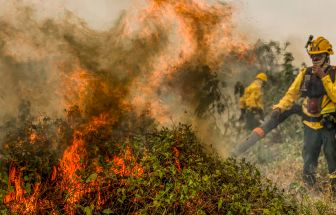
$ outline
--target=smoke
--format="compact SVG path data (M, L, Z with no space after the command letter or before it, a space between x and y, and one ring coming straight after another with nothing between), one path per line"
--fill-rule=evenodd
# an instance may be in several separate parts
M22 1L14 1L0 18L0 97L2 105L1 117L4 123L0 126L1 152L0 159L4 161L4 168L8 168L10 177L9 184L15 182L15 187L20 190L21 184L21 176L34 171L34 194L25 198L22 191L9 192L3 202L10 205L12 212L23 211L36 211L42 208L55 208L53 201L40 201L40 184L50 184L62 195L69 192L69 197L61 201L66 212L73 213L83 196L92 192L89 184L84 182L77 173L88 169L92 165L98 168L100 159L108 159L123 148L117 143L115 152L109 153L107 145L148 131L158 126L175 125L179 122L192 124L202 139L209 143L217 141L216 121L226 107L225 85L232 70L250 61L250 47L246 40L236 33L232 20L233 7L218 1L188 0L148 0L123 13L110 29L99 31L92 28L82 19L69 11L64 11L59 18L40 16L37 8ZM34 207L27 206L36 200L41 204ZM139 142L139 148L143 147L144 142ZM47 195L41 199L50 199ZM119 158L123 165L125 160Z
M195 123L194 112L204 95L202 91L207 80L217 74L224 81L229 78L231 70L247 60L246 56L250 48L245 38L236 33L232 18L235 9L231 5L217 1L208 2L201 0L150 0L143 4L139 4L128 11L124 12L110 29L103 31L98 31L89 27L86 22L67 10L59 18L41 18L34 6L17 1L10 5L5 16L0 16L0 76L2 83L0 87L0 95L2 110L0 117L17 116L17 108L22 100L30 101L32 114L62 117L74 106L78 107L83 117L87 119L103 115L107 116L111 124L122 125L133 116L148 115L163 126L181 121Z

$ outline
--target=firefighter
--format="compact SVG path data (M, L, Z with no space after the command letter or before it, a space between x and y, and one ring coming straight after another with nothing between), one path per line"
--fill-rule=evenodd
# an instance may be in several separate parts
M262 120L264 116L264 112L263 89L265 82L267 82L267 75L264 73L258 73L255 80L246 88L245 87L244 93L240 99L240 105L241 113L240 120L245 120L246 124L245 125L246 129L251 130L256 127L260 125L260 120Z
M328 166L329 173L332 175L336 169L336 152L335 129L336 96L335 67L330 65L330 55L334 54L332 47L328 40L323 37L318 37L314 41L312 35L306 45L306 49L312 61L312 66L302 68L284 96L277 104L273 106L273 111L278 112L283 112L290 109L299 98L303 98L302 104L304 131L303 159L304 163L303 170L303 179L308 185L312 186L316 183L315 172L317 167L319 155L322 147ZM335 191L336 180L330 177L333 190Z

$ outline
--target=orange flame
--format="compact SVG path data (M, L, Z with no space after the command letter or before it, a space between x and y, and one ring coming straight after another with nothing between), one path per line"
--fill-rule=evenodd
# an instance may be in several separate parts
M96 77L77 63L72 72L62 74L63 85L61 90L66 100L64 107L68 110L76 104L81 113L86 113L87 101L96 95L89 94L91 90L99 89L99 93L108 95L106 100L113 98L121 100L122 110L127 109L131 106L138 110L149 109L150 115L163 124L170 121L170 106L159 98L157 91L162 89L162 83L167 80L171 80L184 64L206 64L213 68L218 68L222 63L222 56L233 52L242 57L249 47L245 40L239 36L234 34L234 27L231 20L233 8L231 6L219 4L214 6L203 0L148 0L148 5L142 12L138 20L140 28L138 34L139 38L147 40L154 36L157 40L157 32L147 23L146 19L155 17L155 23L169 33L166 46L156 53L148 66L148 71L131 80L128 87L131 92L127 95L117 87L111 86ZM69 147L65 150L58 166L53 167L51 179L61 191L67 191L68 197L65 201L66 214L75 214L76 206L84 195L96 192L98 196L97 201L97 206L102 205L107 198L100 189L100 181L105 179L99 174L105 170L123 177L141 177L144 173L144 168L137 160L131 148L127 145L123 152L117 155L112 155L106 159L111 165L110 169L105 169L96 162L93 165L97 175L96 180L84 184L80 174L89 168L87 146L87 136L103 127L111 127L117 120L120 114L117 110L109 110L99 111L87 117L85 122L81 122L72 126L74 130L73 139ZM38 183L34 185L32 194L28 195L24 188L24 182L21 178L22 174L15 166L11 166L9 172L8 193L4 198L3 202L10 207L12 212L16 213L27 214L37 213L38 205L48 205L52 208L52 203L38 197L43 187ZM176 146L171 149L175 158L175 165L179 172L181 171L180 152ZM28 134L29 143L34 144L39 137L35 130ZM130 38L131 20L126 20L125 33ZM135 72L125 69L131 76Z
M137 163L132 151L130 147L127 146L125 150L125 155L124 153L123 157L114 156L113 159L113 165L111 168L112 171L116 174L123 176L130 176L141 177L142 174L143 176L144 171L143 167L139 164ZM125 164L127 163L131 163L135 166L131 167L129 167Z
M85 166L82 162L86 154L85 147L84 149L85 144L83 139L83 135L78 130L74 134L73 144L64 152L63 157L60 163L60 169L62 173L63 179L61 183L61 189L69 191L69 197L67 200L67 205L65 206L67 214L75 214L75 205L80 199L83 194L82 186L80 182L79 177L76 172L80 170Z
M63 80L62 95L64 95L67 102L65 105L66 109L70 109L73 105L73 104L77 104L81 109L84 106L83 101L84 101L86 96L87 96L87 90L90 83L93 79L86 70L82 69L80 66L76 66L74 70L69 74L62 74L63 76Z
M37 132L33 130L30 135L29 138L30 143L32 144L37 141L38 137L36 133Z
M23 183L21 179L21 173L15 166L11 166L9 172L9 182L8 180L9 191L11 186L14 186L14 191L8 193L3 199L4 204L10 205L11 211L14 212L22 214L27 214L36 213L37 209L38 200L38 196L40 192L40 183L36 183L33 187L33 194L27 197L25 197L26 191L23 187Z
M148 6L142 12L138 23L141 27L138 33L145 38L157 32L149 28L145 28L146 19L154 18L153 22L159 26L165 26L169 29L171 40L165 49L157 54L151 63L152 69L133 81L131 99L131 103L139 112L148 109L152 117L162 124L166 124L170 122L173 115L176 111L173 105L161 100L157 92L162 90L162 83L166 80L170 80L180 69L183 65L190 64L206 64L213 70L215 70L225 63L223 57L232 53L239 57L243 58L251 47L244 37L235 33L235 27L232 20L232 15L235 8L228 4L213 4L203 0L147 0Z

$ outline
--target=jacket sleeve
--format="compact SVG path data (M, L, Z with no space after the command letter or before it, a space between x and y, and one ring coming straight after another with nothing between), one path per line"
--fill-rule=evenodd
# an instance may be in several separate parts
M307 68L303 68L299 73L287 91L285 95L279 102L279 103L273 106L273 109L279 108L282 111L290 109L294 103L298 98L300 94L300 89L302 81L303 80L306 69Z
M327 75L321 79L327 94L330 99L333 103L336 103L336 81L334 84L332 81L329 75Z

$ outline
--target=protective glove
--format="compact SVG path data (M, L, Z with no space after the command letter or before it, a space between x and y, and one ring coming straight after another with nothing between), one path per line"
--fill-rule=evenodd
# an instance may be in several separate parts
M271 118L278 120L279 120L280 115L281 113L281 109L279 108L274 108L271 114Z

